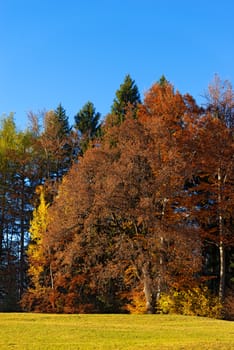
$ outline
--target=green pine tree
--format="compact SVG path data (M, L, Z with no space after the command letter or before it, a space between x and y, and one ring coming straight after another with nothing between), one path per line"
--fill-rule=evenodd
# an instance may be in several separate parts
M87 148L90 141L91 140L96 136L99 129L99 125L101 116L100 113L96 112L96 111L93 104L89 100L75 116L74 118L75 120L75 129L79 132L81 139L80 145L81 151L81 153L84 153Z
M162 75L159 80L158 83L161 87L165 86L165 85L169 84L169 83L165 76L163 75Z
M139 103L141 103L139 91L137 85L136 85L134 80L129 76L131 75L127 75L124 80L123 84L121 84L119 90L116 91L116 96L113 102L113 104L111 108L111 113L117 117L117 121L115 122L120 125L125 118L125 117L129 107L130 107L134 117L136 117L137 107Z
M69 119L64 108L62 107L61 103L60 103L55 111L54 110L59 126L60 126L59 131L59 135L57 136L61 137L68 136L71 130L70 126L69 125Z

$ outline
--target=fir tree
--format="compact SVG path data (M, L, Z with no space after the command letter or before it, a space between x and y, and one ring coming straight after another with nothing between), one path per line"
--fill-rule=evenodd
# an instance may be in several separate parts
M111 113L117 116L117 124L121 124L125 117L129 107L131 109L134 117L136 117L136 113L138 104L141 103L139 91L137 86L130 76L131 75L127 75L124 80L123 84L121 84L119 90L116 91L116 96L113 102L113 104L111 108Z
M158 83L161 87L162 87L168 84L169 83L165 76L163 75L162 75L159 80Z
M100 113L96 112L94 105L90 102L88 101L79 112L75 115L74 120L75 118L75 127L78 131L80 134L81 140L80 144L81 152L84 153L88 146L89 141L93 139L96 135L99 129L100 117L101 117Z
M59 130L59 135L57 136L61 137L68 136L71 130L70 126L69 125L69 120L65 110L60 103L55 111L55 115L57 119L58 123L60 127Z

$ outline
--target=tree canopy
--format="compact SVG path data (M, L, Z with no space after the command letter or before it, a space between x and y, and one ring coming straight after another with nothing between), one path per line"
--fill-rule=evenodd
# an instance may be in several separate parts
M125 78L123 83L121 84L119 89L116 92L116 96L113 102L111 109L111 114L115 116L115 123L119 124L120 123L125 119L125 116L130 109L132 114L135 118L138 105L142 102L141 101L139 91L137 86L135 82L130 76L128 73Z
M234 170L233 147L233 93L230 83L221 84L217 79L209 88L208 105L201 108L190 94L182 94L163 76L146 93L142 103L135 83L128 74L116 94L110 113L102 121L92 102L87 102L75 116L73 126L69 126L68 117L61 104L55 109L44 113L41 125L38 116L30 114L31 127L25 131L17 131L13 115L3 118L0 130L0 311L17 310L19 299L23 310L43 312L175 312L229 318L233 317L233 262L234 258L233 213L234 204L233 189Z
M179 293L199 288L205 280L212 282L215 276L210 276L207 266L211 264L214 268L218 258L220 267L216 273L217 287L212 289L218 293L221 301L224 301L225 287L231 287L230 281L224 272L229 268L224 260L224 254L232 252L233 240L232 229L230 225L233 215L233 201L231 191L233 168L233 143L230 129L220 120L215 119L211 114L198 107L190 94L182 95L165 79L153 85L146 94L143 103L138 106L136 118L127 113L121 123L105 130L99 143L86 151L82 159L72 166L68 174L64 177L57 196L50 208L48 213L50 220L44 239L45 245L51 253L51 267L53 275L53 291L51 290L50 271L47 260L43 269L47 274L44 299L40 301L43 310L70 312L122 312L130 309L140 297L145 304L144 311L151 313L160 310L160 297L172 291ZM217 135L219 141L215 142Z
M84 153L88 147L89 142L97 135L100 125L100 120L101 116L100 113L96 112L95 108L93 103L89 101L83 107L74 117L75 121L75 129L77 129L80 134L80 144L81 152Z

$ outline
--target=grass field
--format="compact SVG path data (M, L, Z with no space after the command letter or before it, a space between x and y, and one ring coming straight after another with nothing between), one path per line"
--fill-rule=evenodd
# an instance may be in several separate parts
M209 349L222 350L234 349L234 322L230 322L205 318L164 315L62 315L6 313L7 314L0 314L0 349L35 350L93 350L97 349L108 350L167 349L175 350L178 349L200 349L205 350Z

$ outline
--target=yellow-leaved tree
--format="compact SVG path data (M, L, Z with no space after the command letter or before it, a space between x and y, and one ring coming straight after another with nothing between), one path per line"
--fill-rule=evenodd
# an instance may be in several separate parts
M45 200L44 190L42 186L39 186L37 189L38 194L40 194L40 203L38 207L34 210L33 214L33 218L31 221L30 229L29 229L31 241L28 248L29 268L28 272L30 277L34 288L37 289L40 287L40 277L43 271L43 267L45 262L44 260L43 253L44 252L42 239L43 235L46 231L48 223L48 205Z
M41 301L44 297L44 294L48 294L48 290L53 289L53 284L51 287L51 280L52 272L47 270L52 270L47 267L51 265L48 262L48 250L44 245L44 240L43 240L48 224L48 208L49 204L46 203L44 190L42 186L39 186L36 191L39 196L40 194L40 199L38 207L34 209L32 221L31 219L29 233L30 231L30 241L27 252L29 266L28 271L28 275L30 279L30 286L27 291L24 295L21 301L22 307L26 310L32 310L30 309L38 310L37 306L39 305Z

